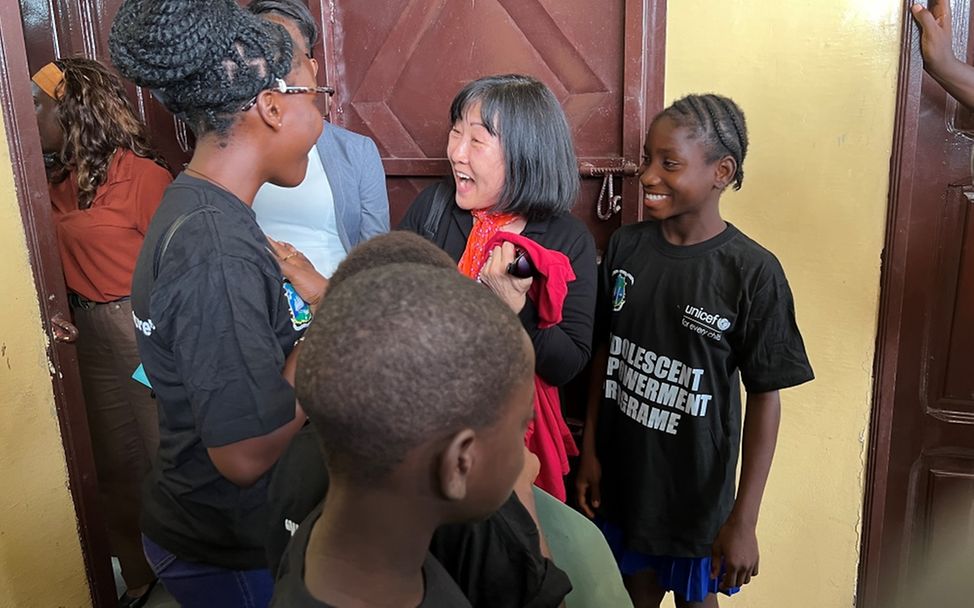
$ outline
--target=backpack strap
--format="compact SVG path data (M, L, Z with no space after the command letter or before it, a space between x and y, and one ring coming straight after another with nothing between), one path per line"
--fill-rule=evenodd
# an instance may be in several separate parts
M439 182L434 189L433 198L426 219L423 225L423 235L429 240L435 242L435 237L438 231L441 219L451 200L452 189L449 184L443 182Z
M181 214L172 222L160 240L155 252L153 260L152 277L153 281L158 278L159 269L162 259L176 231L191 217L202 211L203 207L197 207Z

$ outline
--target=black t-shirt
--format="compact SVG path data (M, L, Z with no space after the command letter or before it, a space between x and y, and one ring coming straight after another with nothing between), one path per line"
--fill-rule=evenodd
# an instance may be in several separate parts
M431 553L449 574L475 608L555 608L572 589L567 575L541 554L539 532L529 513L513 493L499 510L483 521L443 526L434 533L430 548ZM279 461L270 484L269 499L268 562L273 568L280 562L288 542L298 526L324 499L328 486L328 477L317 439L311 426L306 426L295 437Z
M312 527L321 514L322 509L320 505L302 522L288 547L280 566L271 608L331 608L331 606L315 599L309 592L304 582L305 566L305 557ZM418 608L470 608L470 604L456 585L434 556L428 554L422 568L424 579L424 597Z
M529 299L519 316L535 347L537 374L552 386L562 386L576 376L588 362L591 355L592 332L596 298L597 270L594 240L583 223L568 212L540 221L529 221L521 234L548 249L561 252L568 257L577 278L568 284L568 291L562 308L563 320L558 325L545 329L538 328L538 312ZM473 215L452 202L444 212L432 241L457 261L461 258L473 225ZM433 202L433 186L423 191L412 204L397 228L407 230L426 236L423 230Z
M793 298L781 266L774 256L730 224L720 235L694 246L674 246L665 240L656 222L647 222L621 227L610 240L600 272L600 323L608 319L609 360L596 440L603 474L601 515L623 528L629 548L649 554L689 557L709 556L713 540L731 510L735 495L735 475L741 437L740 379L749 393L768 392L800 384L814 378L794 316Z
M268 475L249 488L240 488L219 474L206 450L270 433L295 417L295 392L282 375L284 362L308 321L293 316L282 275L250 208L227 191L182 173L168 188L147 233L133 279L133 312L140 355L159 407L160 443L156 465L147 483L141 528L152 540L183 559L237 569L266 567L263 538ZM158 263L158 275L152 279L157 255L165 249ZM168 229L178 220L180 226L173 233Z

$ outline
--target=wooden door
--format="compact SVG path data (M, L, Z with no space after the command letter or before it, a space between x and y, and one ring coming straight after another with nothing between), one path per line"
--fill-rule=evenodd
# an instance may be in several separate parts
M860 608L885 608L910 595L910 589L936 573L930 570L949 567L960 551L974 547L974 384L974 187L970 178L974 120L929 77L924 74L918 48L918 32L906 12L894 149L887 241L884 257L874 405L869 456L859 603ZM971 3L953 2L955 51L974 60L974 40L970 30Z
M324 38L327 78L338 90L331 119L337 124L372 137L379 147L388 178L392 219L394 226L419 191L450 171L445 156L451 100L465 83L487 74L517 72L533 75L549 85L564 106L574 137L584 186L574 211L591 229L601 250L620 221L634 222L641 214L635 173L648 121L660 108L662 100L665 1L659 0L608 0L594 4L587 0L490 0L470 3L447 0L340 0L323 7ZM595 210L606 172L615 173L614 191L622 196L623 212L602 221Z

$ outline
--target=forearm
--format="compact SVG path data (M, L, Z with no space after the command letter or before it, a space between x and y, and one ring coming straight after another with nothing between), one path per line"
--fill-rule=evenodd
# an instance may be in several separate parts
M939 64L927 63L927 70L934 79L952 96L968 108L974 110L974 67L952 57L951 59Z
M247 439L223 446L208 449L207 451L216 468L222 475L235 484L242 487L249 487L258 481L277 461L291 440L304 424L306 418L300 406L296 404L294 417L291 421L264 435Z
M730 518L752 525L756 525L763 495L770 470L776 444L780 419L780 401L778 391L763 393L748 394L747 399L743 431L741 476L736 499Z

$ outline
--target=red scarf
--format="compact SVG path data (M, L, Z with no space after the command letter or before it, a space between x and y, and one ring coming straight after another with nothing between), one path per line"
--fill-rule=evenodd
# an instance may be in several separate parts
M472 214L474 219L474 224L467 241L466 247L458 264L459 271L469 278L476 279L489 254L487 243L500 229L518 219L518 214L493 213L487 210L473 210Z

